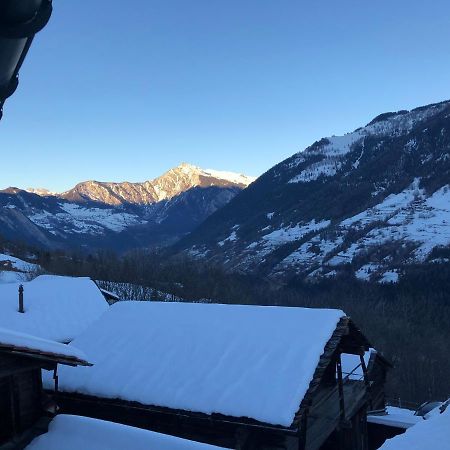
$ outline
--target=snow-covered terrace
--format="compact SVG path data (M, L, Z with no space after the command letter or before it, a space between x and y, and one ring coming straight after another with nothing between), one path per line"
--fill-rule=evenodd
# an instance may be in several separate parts
M27 283L23 283L24 291L24 313L18 312L18 283L0 284L0 326L19 332L59 342L69 342L86 329L108 309L108 304L95 283L90 278L78 278L42 275Z

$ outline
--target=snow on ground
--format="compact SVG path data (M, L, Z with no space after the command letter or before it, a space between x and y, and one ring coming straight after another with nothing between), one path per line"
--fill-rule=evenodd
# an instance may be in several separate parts
M407 207L397 210L387 221L387 226L374 229L369 232L364 239L365 245L376 245L383 242L396 241L401 241L410 242L418 246L414 254L414 260L423 262L435 246L445 246L450 244L450 191L449 186L445 186L434 193L429 197L425 199L416 199L414 207Z
M40 266L22 260L13 256L5 254L0 254L0 268L3 267L8 268L10 271L11 269L22 272L29 272L33 270L36 270L40 268Z
M303 244L295 251L283 260L277 267L277 269L281 270L285 267L291 267L294 265L301 267L310 267L317 264L321 264L327 257L331 253L339 246L343 243L343 237L339 236L333 240L321 239L320 236L315 236L310 240Z
M386 441L380 450L450 450L450 407L441 414L435 415L428 420L421 420L416 424L410 428L404 433Z
M304 170L299 174L292 178L289 182L290 183L308 182L316 180L321 176L325 176L329 177L333 176L340 170L342 163L339 157L327 157L321 161L311 164L308 168Z
M5 254L0 254L0 284L5 283L19 283L27 280L29 273L37 271L41 269L39 265L33 264L22 260L13 256Z
M412 255L412 261L424 261L436 246L445 246L450 245L450 187L447 185L427 197L423 190L419 189L419 179L416 179L408 188L397 194L389 195L384 201L372 208L358 214L341 222L339 227L344 234L350 229L362 230L369 226L375 225L362 237L348 247L326 261L327 265L334 267L352 262L355 256L373 246L378 246L391 242L398 242L409 243L417 248ZM285 259L283 263L290 264L321 263L326 259L327 253L331 252L344 242L341 235L335 241L319 243L320 239L315 237L303 245ZM358 270L355 274L357 278L367 280L372 272L378 271L381 275L380 282L384 283L397 282L399 275L395 270L388 270L382 271L382 265L369 263ZM313 245L320 252L311 252Z
M53 225L55 221L66 224L65 227L70 227L70 231L74 233L88 233L103 234L105 229L116 232L122 231L129 226L145 223L135 215L123 212L110 208L87 208L77 204L69 203L58 203L63 212L53 213L46 211L29 215L29 219L37 225L43 227L53 234L57 233Z
M363 248L359 242L357 243L353 243L345 250L340 252L328 260L327 263L330 266L336 266L344 264L350 263L358 250Z
M108 304L94 282L88 278L77 278L42 275L27 283L23 283L24 291L24 301L25 313L18 313L18 284L6 284L0 285L0 326L35 336L60 342L68 342L83 331L95 320L108 309Z
M397 283L399 279L399 273L393 270L389 270L389 271L384 272L379 282L383 284L396 283Z
M73 344L87 353L95 366L88 368L61 368L59 375L59 387L61 391L74 392L106 398L117 398L146 404L209 414L216 413L237 417L246 417L272 424L290 426L308 387L325 346L344 313L338 310L188 303L118 302L92 326L74 340Z
M67 415L57 415L51 422L47 433L36 438L32 442L26 449L31 450L120 450L126 449L141 450L219 450L219 447L212 446L150 431L120 424L86 417Z
M233 242L237 240L237 236L236 231L232 231L230 235L226 238L223 240L218 242L218 245L221 246L225 245L226 242Z
M392 194L387 197L380 203L373 207L343 221L339 224L344 227L349 227L357 229L361 229L370 224L379 221L384 221L393 216L400 211L410 206L415 199L423 195L423 191L418 188L420 180L416 179L408 188L397 194Z
M318 162L312 164L290 180L289 183L309 182L317 179L321 176L333 176L340 170L342 162L342 157L351 151L352 146L357 142L363 138L363 135L359 132L349 133L343 136L334 136L326 139L330 142L329 143L316 149L318 150L309 151L307 155L324 155L324 159Z
M380 269L380 266L377 264L370 263L364 265L358 269L355 273L356 278L363 281L369 281L372 275Z
M117 296L122 301L136 300L141 301L185 301L185 299L166 292L164 292L154 288L131 283L125 283L97 280L96 279L97 284L107 293ZM176 285L172 287L182 287L182 285Z
M322 220L317 223L314 219L308 223L300 224L293 226L281 228L273 231L261 237L267 243L266 247L274 247L290 242L300 239L308 233L313 231L317 231L324 228L328 227L330 224L330 220Z
M20 333L14 331L6 328L0 327L0 350L14 348L14 349L32 353L37 353L41 352L50 354L56 356L61 356L69 358L75 358L82 361L87 361L86 355L80 350L73 346L69 346L61 343L36 337L28 334Z
M358 243L361 248L390 241L409 241L418 245L415 255L416 260L421 261L425 260L435 246L444 246L450 244L450 189L448 185L433 193L430 197L426 198L423 191L418 188L419 179L417 179L412 185L398 194L393 194L389 196L382 202L376 206L342 222L340 226L361 229L372 223L381 222L387 223L371 230Z

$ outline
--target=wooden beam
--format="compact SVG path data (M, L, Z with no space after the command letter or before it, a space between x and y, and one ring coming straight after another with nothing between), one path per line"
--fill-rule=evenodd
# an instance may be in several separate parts
M365 353L363 349L360 354L360 358L361 366L363 371L364 381L366 389L369 402L368 401L369 410L371 410L373 406L372 397L371 387L366 364L364 359L364 355Z
M345 421L345 403L344 396L343 381L342 368L341 355L342 354L338 353L336 363L337 372L338 380L339 404L340 404L340 418L342 425Z

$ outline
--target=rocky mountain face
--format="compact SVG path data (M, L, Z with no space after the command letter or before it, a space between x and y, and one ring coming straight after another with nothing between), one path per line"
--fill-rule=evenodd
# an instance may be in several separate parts
M377 117L366 126L346 135L324 138L272 168L220 210L216 211L192 233L177 244L174 250L187 252L193 256L218 262L233 270L250 271L261 275L287 279L333 277L343 272L352 273L358 278L383 282L396 281L405 264L440 262L450 258L450 101L406 111L383 114Z
M241 188L247 187L255 179L244 175L212 170L205 170L187 163L182 163L178 167L171 169L161 176L153 180L140 183L131 183L127 182L117 183L90 181L79 183L72 189L60 195L64 199L77 202L86 202L93 201L115 206L127 204L140 205L148 205L171 199L194 187L200 187L204 188L213 186L226 187L233 186Z
M62 194L55 194L45 190L26 191L15 188L9 188L0 192L0 235L11 240L20 240L36 246L50 248L68 248L76 246L89 249L94 248L109 248L124 250L137 247L162 246L172 243L193 229L207 217L230 201L237 193L254 180L250 177L231 173L215 171L206 171L188 164L183 164L154 180L142 183L109 183L90 181L78 184L75 188Z

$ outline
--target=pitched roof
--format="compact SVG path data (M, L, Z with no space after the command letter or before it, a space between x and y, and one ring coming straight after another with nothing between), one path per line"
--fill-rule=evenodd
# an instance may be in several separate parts
M340 310L207 304L141 302L118 302L95 324L74 340L73 344L89 354L95 366L89 368L61 368L59 390L106 398L138 402L142 404L201 413L250 418L264 423L290 427L316 373L317 367L326 346L345 314Z
M48 433L38 437L28 446L26 450L77 450L81 449L88 450L121 450L125 449L142 450L220 450L218 447L200 443L120 424L86 417L67 415L57 415L50 424Z
M0 327L0 353L4 353L17 354L29 357L52 361L73 366L78 365L87 366L91 365L87 360L86 354L72 346L70 346L60 343L17 332Z
M23 284L25 313L18 313L18 290L19 284L0 284L0 326L20 332L47 339L63 342L68 342L83 331L102 314L108 309L108 304L94 282L88 278L78 278L42 275L29 282Z

